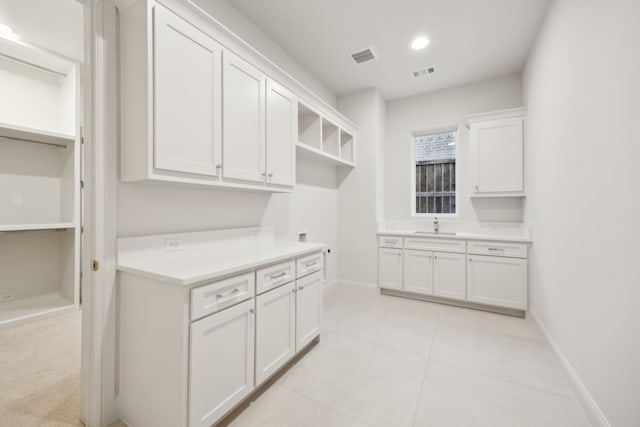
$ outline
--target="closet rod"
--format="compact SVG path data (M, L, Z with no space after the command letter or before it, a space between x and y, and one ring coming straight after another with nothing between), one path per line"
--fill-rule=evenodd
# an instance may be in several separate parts
M45 145L59 147L63 148L67 148L67 144L61 143L60 144L51 142L38 141L27 139L14 137L10 137L0 136L0 140L11 141L17 141L26 142Z

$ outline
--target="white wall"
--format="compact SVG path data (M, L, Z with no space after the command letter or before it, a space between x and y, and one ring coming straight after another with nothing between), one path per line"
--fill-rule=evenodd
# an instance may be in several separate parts
M384 206L385 220L389 222L411 220L411 171L412 167L410 153L413 142L413 132L453 126L458 126L458 154L457 167L458 211L459 215L457 219L444 219L440 217L442 228L446 229L453 222L501 221L520 222L522 217L521 200L476 200L472 203L469 198L471 183L469 133L463 122L464 115L512 108L521 106L521 76L518 74L474 83L440 91L401 99L388 102L386 106L386 131L384 161L385 188L384 193ZM431 223L433 218L414 221L418 223Z
M531 307L545 326L612 426L637 426L640 419L640 407L637 403L640 392L640 310L640 280L636 266L640 256L638 212L640 208L640 144L637 125L640 114L640 55L638 51L640 2L633 0L556 0L552 5L526 68L523 87L529 109L526 129L527 191L525 218L533 227L534 244L531 249L530 270Z
M189 0L217 20L272 61L330 105L336 107L336 96L323 84L313 76L312 72L305 68L270 38L248 18L244 15L227 0Z
M385 103L376 89L369 89L338 97L339 111L359 125L356 143L356 167L352 170L342 170L339 176L340 186L338 192L338 243L339 249L338 278L343 281L357 282L372 285L377 284L377 245L376 241L377 221L377 214L380 210L379 204L381 179L377 175L377 167L379 163L381 143L384 136L384 117Z

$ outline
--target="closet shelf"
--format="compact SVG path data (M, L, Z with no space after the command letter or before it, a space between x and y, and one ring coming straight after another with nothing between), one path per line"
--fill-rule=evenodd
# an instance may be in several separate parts
M0 232L32 231L55 230L62 230L71 229L76 227L76 223L49 223L47 224L0 224Z
M316 161L320 161L330 165L351 168L356 167L353 163L343 160L336 156L320 150L316 148L303 143L296 143L297 152L297 156L302 157L307 157L311 158Z
M0 138L4 138L12 140L36 143L61 147L66 148L68 145L73 143L75 138L73 135L62 134L23 127L1 123L0 124Z

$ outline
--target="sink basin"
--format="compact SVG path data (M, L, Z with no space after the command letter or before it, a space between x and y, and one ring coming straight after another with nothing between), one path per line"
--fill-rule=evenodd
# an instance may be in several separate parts
M415 234L420 234L439 235L456 235L456 233L454 232L444 232L426 231L414 231Z

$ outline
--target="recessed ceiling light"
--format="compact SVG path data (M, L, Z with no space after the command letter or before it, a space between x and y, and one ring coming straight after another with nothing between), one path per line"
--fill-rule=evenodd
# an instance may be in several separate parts
M415 50L419 50L423 49L429 44L429 40L426 37L422 36L414 39L411 45L411 48Z
M13 34L14 32L13 28L6 24L0 22L0 36L9 36Z

